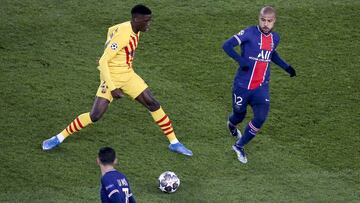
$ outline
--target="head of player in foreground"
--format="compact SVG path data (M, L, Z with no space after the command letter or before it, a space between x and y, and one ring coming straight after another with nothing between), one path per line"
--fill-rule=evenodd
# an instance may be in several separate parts
M109 147L104 147L99 150L97 159L97 163L100 167L102 175L109 171L114 170L114 165L118 164L117 163L117 160L115 150Z
M137 4L139 5L134 6L131 11L132 18L131 21L132 28L135 33L140 32L138 31L145 32L149 30L149 29L152 16L151 13L152 13L150 9L147 7L141 4Z
M261 31L265 34L267 34L271 32L274 26L276 19L276 12L274 8L270 6L265 6L260 10L259 17L259 27Z

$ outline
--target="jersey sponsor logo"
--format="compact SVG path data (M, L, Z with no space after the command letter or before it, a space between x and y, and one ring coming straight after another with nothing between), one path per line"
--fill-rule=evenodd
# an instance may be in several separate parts
M272 51L268 51L260 50L262 51L258 54L257 58L264 60L269 60L271 52Z
M259 53L257 57L253 57L251 56L248 58L256 61L265 62L269 62L271 61L270 57L271 51L267 51L261 50L261 52Z
M114 42L114 43L111 44L111 48L112 50L116 50L118 48L118 44Z

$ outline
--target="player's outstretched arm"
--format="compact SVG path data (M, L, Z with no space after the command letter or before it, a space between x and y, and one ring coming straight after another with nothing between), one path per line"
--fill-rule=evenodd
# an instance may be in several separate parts
M112 82L108 65L109 57L105 52L102 57L101 57L99 61L100 71L103 77L106 84L110 90L113 98L118 99L124 97L123 91L115 87L114 83Z
M232 58L242 67L248 67L248 65L244 57L240 56L234 49L234 47L239 45L239 44L238 40L234 37L232 37L225 41L222 47L225 52Z
M289 73L290 77L292 77L296 76L296 72L294 68L292 68L292 66L286 63L280 56L277 52L278 51L274 51L272 54L271 60L277 65L283 69L287 72Z
M100 71L105 80L106 84L110 90L111 91L115 90L116 88L110 77L110 71L108 65L109 61L116 56L117 52L127 45L129 37L126 33L122 35L117 35L106 43L104 52L99 61Z
M105 81L107 86L109 87L110 91L112 91L116 88L111 79L110 73L108 65L110 58L107 53L104 53L102 57L101 57L99 61L100 71L103 77L104 77L104 81Z

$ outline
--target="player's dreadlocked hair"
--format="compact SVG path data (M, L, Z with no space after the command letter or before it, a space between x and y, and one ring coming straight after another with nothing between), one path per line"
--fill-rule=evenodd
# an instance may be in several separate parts
M136 14L146 15L150 15L151 14L151 10L147 7L145 5L139 4L137 5L136 5L132 8L131 12L132 16Z

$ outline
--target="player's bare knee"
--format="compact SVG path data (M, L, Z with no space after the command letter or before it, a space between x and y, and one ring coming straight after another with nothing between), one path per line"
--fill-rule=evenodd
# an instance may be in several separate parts
M101 119L102 115L102 113L98 112L91 112L90 114L90 118L92 122L96 122Z
M158 110L160 107L160 103L157 101L153 99L153 100L148 101L146 104L147 107L149 111L153 111L151 112Z

